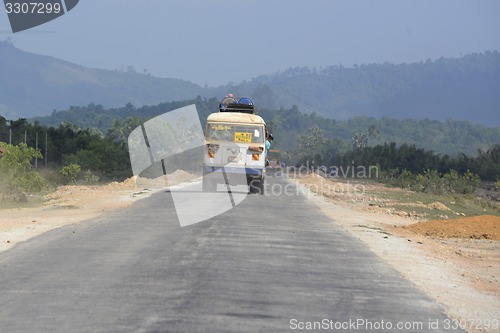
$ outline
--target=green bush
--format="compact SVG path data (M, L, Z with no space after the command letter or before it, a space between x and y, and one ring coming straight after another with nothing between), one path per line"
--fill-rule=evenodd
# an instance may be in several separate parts
M66 183L71 183L76 184L76 181L81 170L81 166L77 164L73 163L70 163L72 164L63 167L60 172L62 174L66 181Z
M41 159L42 155L39 151L22 143L18 145L12 145L0 142L0 146L6 150L0 160L0 173L2 176L0 186L4 188L4 190L10 193L33 192L41 191L46 185L46 181L33 169L32 160L36 158Z
M396 173L392 173L391 179L393 179L388 182L394 186L406 189L415 190L416 184L416 175L413 174L409 171L405 169L398 176Z
M90 169L85 172L85 174L84 179L87 184L94 185L98 183L99 181L99 177L93 174L90 170Z
M454 185L454 188L457 193L468 194L473 193L478 186L479 186L481 182L480 177L476 174L474 174L468 170L463 176L458 179Z
M437 194L441 193L446 192L444 186L443 180L440 176L437 170L431 170L427 169L422 175L417 175L416 180L416 186L415 190L428 193L433 193Z
M423 192L435 194L451 193L468 194L473 193L476 188L480 185L480 180L479 176L469 171L462 175L460 175L457 171L453 170L441 176L437 170L431 170L427 169L423 174L413 174L409 171L403 170L400 175L392 179L394 180L389 180L389 184L399 187L419 192Z

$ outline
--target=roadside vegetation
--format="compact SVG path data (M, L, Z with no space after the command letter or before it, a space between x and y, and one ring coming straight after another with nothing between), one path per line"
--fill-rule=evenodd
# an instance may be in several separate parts
M377 128L373 126L353 137L350 144L334 139L327 139L319 127L313 127L298 139L299 144L296 153L299 166L305 166L323 176L337 181L355 184L369 184L382 183L386 187L401 188L406 192L395 192L384 190L377 190L366 193L377 202L372 204L385 210L392 210L403 216L436 219L445 219L461 216L471 216L487 214L500 215L500 145L491 145L487 150L479 149L475 155L457 154L453 156L435 153L431 150L419 148L412 144L403 144L399 146L394 143L369 145L369 141L379 134Z
M83 184L94 185L100 182L124 179L131 176L131 172L127 148L122 141L114 140L112 131L106 135L95 129L81 129L67 122L63 123L57 128L28 123L26 119L8 122L0 116L0 207L11 207L17 205L27 206L35 202L40 202L39 197L54 190L58 185L75 184Z
M366 195L372 198L378 198L371 205L390 211L403 216L418 219L422 219L435 220L484 215L495 215L500 216L500 206L499 202L488 198L482 198L477 196L472 193L468 194L464 194L453 192L432 192L416 191L402 187L398 187L406 190L402 192L398 191L388 191L383 188L372 188L367 186Z
M312 170L321 168L322 173L339 178L378 181L390 186L433 195L465 196L472 199L476 190L487 181L490 192L498 192L500 181L500 128L490 128L461 121L450 120L446 122L407 120L379 119L359 117L344 121L325 118L313 113L307 115L300 112L296 106L290 109L270 110L260 110L275 138L272 148L280 150L281 160L287 165L306 166ZM128 153L127 138L131 131L148 119L180 107L196 103L203 126L206 116L216 108L218 101L214 98L205 100L199 97L194 100L166 103L138 108L129 103L122 108L106 109L99 105L91 104L86 107L72 107L65 111L55 112L50 116L30 121L26 119L8 120L0 116L0 147L4 153L0 160L0 198L4 203L12 198L24 200L25 194L48 191L62 184L93 184L125 179L132 176ZM498 193L485 201L498 201ZM458 151L459 147L468 147L462 152ZM430 145L436 149L427 149Z

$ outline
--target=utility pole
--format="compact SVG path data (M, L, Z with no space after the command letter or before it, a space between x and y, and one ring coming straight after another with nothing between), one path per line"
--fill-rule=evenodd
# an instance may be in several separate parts
M12 143L12 130L13 129L9 128L9 145L13 144Z
M47 160L48 152L47 154L48 150L48 133L46 129L45 144L45 168L47 168Z
M36 152L38 152L38 132L36 132L36 142L35 144ZM38 158L36 155L35 162L35 168L37 168L38 162Z

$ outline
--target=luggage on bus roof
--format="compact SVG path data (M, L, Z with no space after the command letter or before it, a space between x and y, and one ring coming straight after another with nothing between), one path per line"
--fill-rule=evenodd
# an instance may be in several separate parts
M226 97L220 104L219 109L220 112L237 112L253 114L255 113L255 108L253 102L250 98L245 97L240 99L236 102L236 100L235 99L231 97L231 100ZM232 103L226 103L230 101Z

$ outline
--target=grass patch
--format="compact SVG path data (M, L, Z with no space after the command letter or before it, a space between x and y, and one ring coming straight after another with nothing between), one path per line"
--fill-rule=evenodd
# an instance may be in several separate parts
M350 179L349 182L353 186L357 184L363 185L365 189L363 195L371 198L369 202L371 206L379 206L398 215L405 216L410 216L414 218L430 220L439 219L450 219L467 216L465 217L484 215L489 215L500 216L500 203L488 199L476 197L471 194L459 194L453 193L439 194L422 192L418 192L386 185L380 182L367 180L359 181Z
M474 197L473 195L450 194L432 194L421 192L415 192L401 189L396 191L394 188L367 189L366 194L370 196L378 199L382 202L381 206L394 209L394 210L408 213L421 215L426 219L438 219L455 218L461 216L466 216L491 215L500 216L500 205L494 201Z

